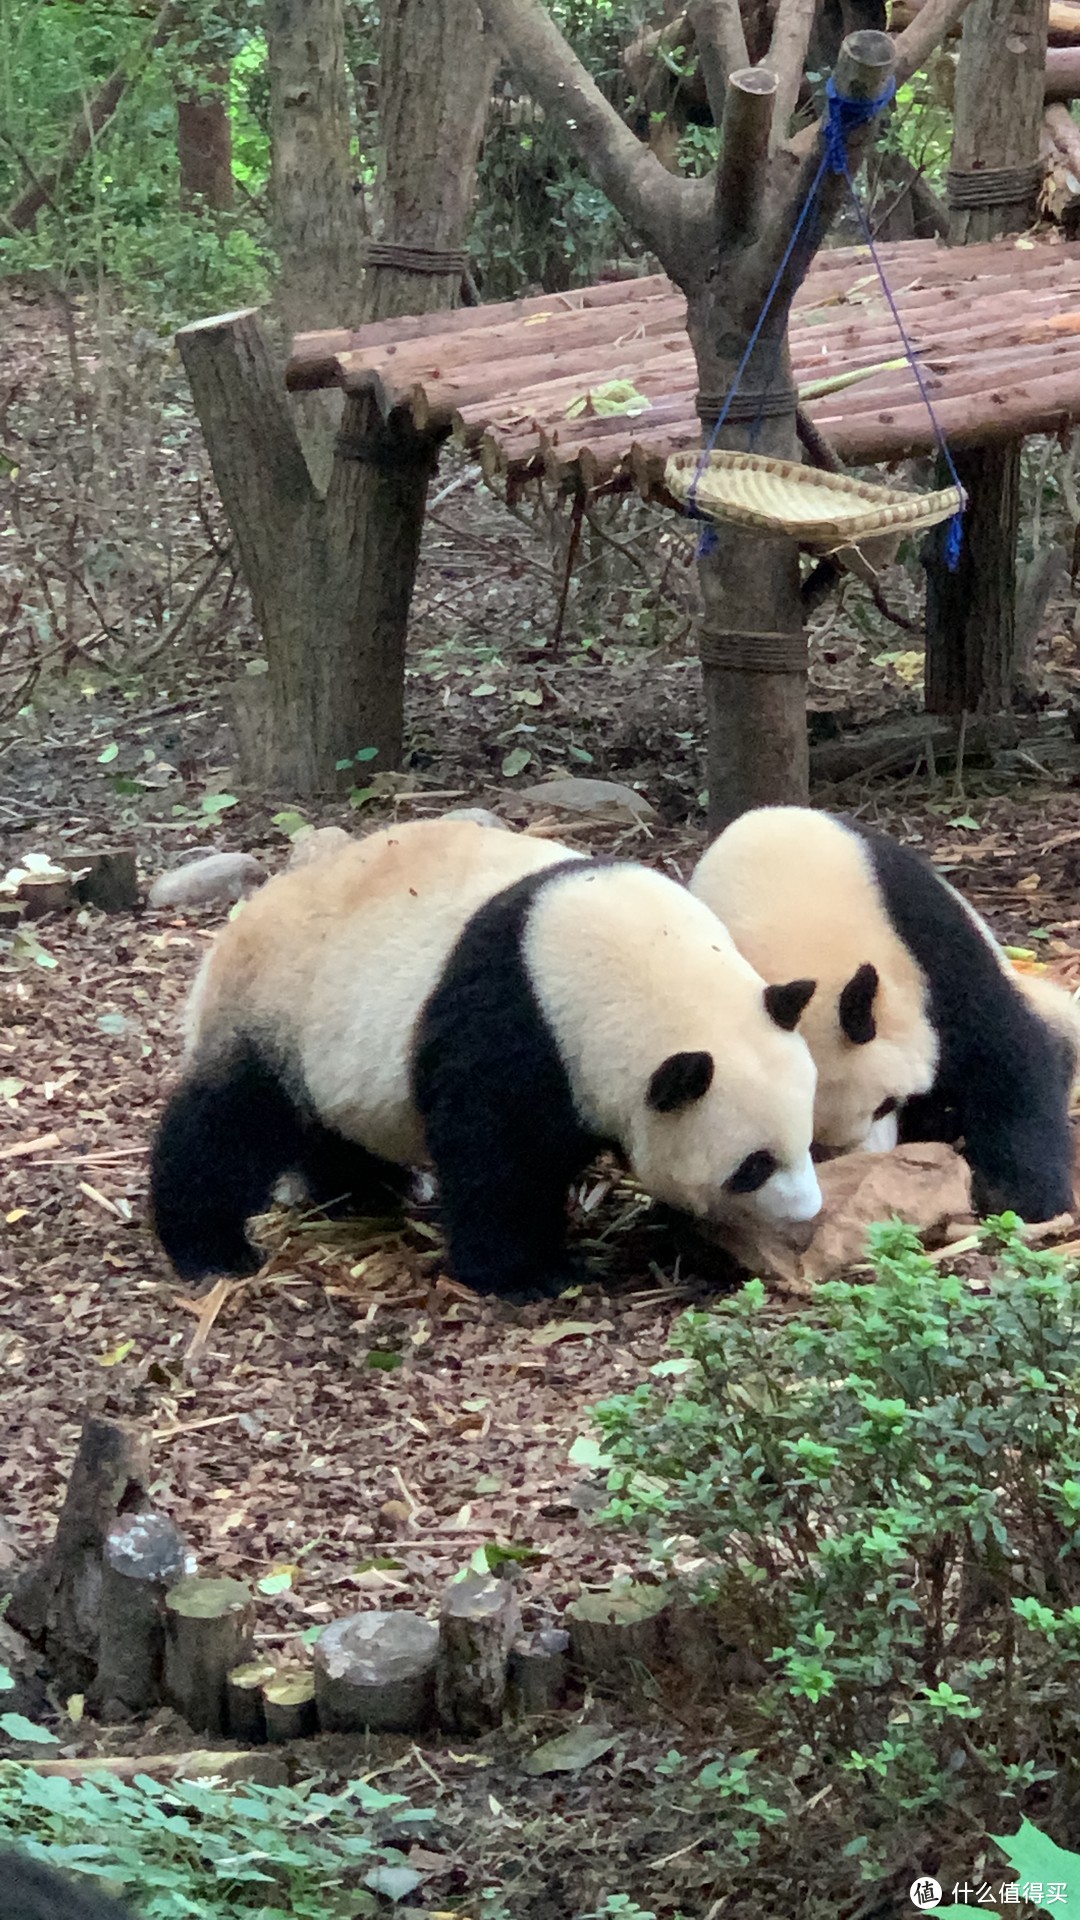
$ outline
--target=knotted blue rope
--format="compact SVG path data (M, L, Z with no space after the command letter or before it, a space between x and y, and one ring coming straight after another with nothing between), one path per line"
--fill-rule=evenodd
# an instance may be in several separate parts
M961 549L963 512L966 500L944 433L937 417L916 350L906 330L883 267L869 222L850 170L847 148L851 135L883 113L895 98L896 84L893 79L877 97L867 100L841 95L832 76L826 84L827 107L822 130L822 154L817 170L800 210L791 235L708 442L702 453L688 497L687 510L692 517L701 517L696 506L697 488L759 339L801 235L816 206L826 173L841 175L846 181L859 224L931 423L939 451L950 476L961 495L961 506L950 518L945 534L944 555L949 571L955 570ZM707 525L699 543L699 554L710 552L717 542L716 529ZM752 449L761 428L760 409L748 436ZM766 388L770 388L780 350L779 340Z

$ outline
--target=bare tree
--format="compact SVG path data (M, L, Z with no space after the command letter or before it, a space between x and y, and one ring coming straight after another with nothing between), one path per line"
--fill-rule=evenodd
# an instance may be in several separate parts
M789 139L789 122L803 71L814 11L808 0L778 0L769 51L760 68L747 68L738 0L693 0L693 24L714 118L723 131L720 165L709 179L678 179L638 142L603 96L538 0L480 0L481 9L531 93L547 113L557 116L580 160L687 296L689 333L697 361L700 411L706 426L715 421L818 168L822 139L820 128ZM706 612L701 644L708 714L710 818L719 825L750 804L807 798L806 645L802 632L797 545L787 537L750 535L722 526L700 554L700 576ZM761 396L767 396L757 447L765 453L797 457L796 406L786 342L787 309L832 213L842 182L828 175L816 212L785 271L773 308L743 377L739 419L729 418L719 444L744 447ZM908 78L962 14L967 0L929 0L896 43L880 31L853 33L842 47L837 77L843 93L869 101L881 96L890 78ZM864 129L850 141L853 161L869 136Z
M374 746L379 770L399 765L402 747L405 636L427 490L440 439L382 419L367 395L349 396L335 437L310 434L290 408L255 315L231 313L182 331L180 347L224 504L235 533L270 669L238 689L238 740L244 777L302 794L334 787L340 762ZM474 0L398 0L384 8L380 86L384 165L376 196L377 236L365 241L350 169L342 0L270 0L267 17L272 71L273 199L282 267L280 306L291 330L322 328L456 304L475 186L475 167L495 57Z

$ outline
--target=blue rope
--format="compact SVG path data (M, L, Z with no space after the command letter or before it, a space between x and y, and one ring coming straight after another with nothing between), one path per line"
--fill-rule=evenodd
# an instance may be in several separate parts
M962 518L966 501L953 458L934 408L918 356L905 327L884 270L870 225L849 167L847 148L852 134L878 117L891 104L897 88L894 80L875 99L863 100L841 95L832 76L826 84L827 109L822 131L823 147L821 159L762 308L697 469L686 506L691 517L700 517L696 503L698 486L770 312L799 239L814 208L827 171L845 177L860 227L932 426L937 443L951 480L961 493L961 505L948 522L944 544L945 563L952 572L958 564L962 540ZM699 554L711 551L718 539L714 526L706 527L699 543ZM752 448L761 428L760 410L748 436ZM775 361L767 385L772 383Z

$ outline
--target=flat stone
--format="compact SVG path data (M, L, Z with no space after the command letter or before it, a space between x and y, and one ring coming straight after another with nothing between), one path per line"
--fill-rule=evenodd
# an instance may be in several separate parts
M198 906L235 903L262 884L266 877L264 868L254 856L241 852L219 852L206 855L159 875L150 887L149 904L151 908Z
M352 841L353 837L344 828L334 825L302 830L293 838L285 869L291 871L305 867L339 852Z
M592 815L601 821L627 821L633 823L657 818L656 810L642 795L623 783L583 777L567 777L539 783L521 790L517 797L533 805Z
M488 828L509 831L508 824L492 811L484 808L463 806L450 809L440 816L443 820L472 822Z

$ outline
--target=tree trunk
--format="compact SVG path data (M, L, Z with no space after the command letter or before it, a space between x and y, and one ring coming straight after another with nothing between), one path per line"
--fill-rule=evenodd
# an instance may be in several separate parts
M463 272L475 190L477 164L498 53L494 35L484 29L476 0L398 0L383 8L380 71L380 126L384 157L375 198L376 239L370 247L362 318L371 321L456 307Z
M243 777L300 795L330 790L341 782L337 764L365 748L377 748L376 771L399 764L403 725L403 645L428 483L441 437L383 423L369 396L348 396L325 494L315 487L258 319L252 311L218 317L180 331L178 342L226 513L234 532L266 651L269 673L240 683L237 728Z
M975 0L965 18L956 83L952 161L949 176L950 239L957 244L974 243L1026 228L1034 217L1039 180L1040 134L1044 103L1048 0ZM956 465L969 498L960 563L955 574L949 576L940 535L927 541L927 633L926 704L929 712L1000 711L1009 706L1017 673L1016 644L1017 550L1021 441L965 452Z
M271 152L270 203L280 270L275 306L287 332L355 323L360 288L362 226L360 203L353 191L343 0L267 0L264 14L268 48Z
M201 203L216 211L226 211L233 205L233 185L231 155L231 130L227 107L228 70L209 57L201 71L201 84L177 92L177 145L182 203L189 206Z

